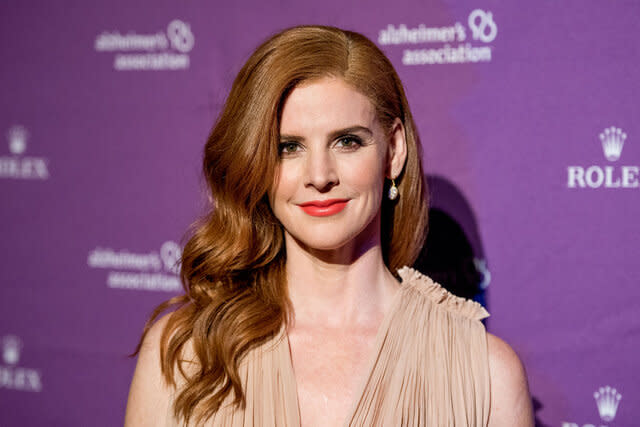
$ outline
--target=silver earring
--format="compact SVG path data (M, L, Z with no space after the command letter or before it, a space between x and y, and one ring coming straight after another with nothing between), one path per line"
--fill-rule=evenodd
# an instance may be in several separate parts
M398 196L399 193L395 183L394 179L391 179L392 183L388 191L388 198L391 200L395 200Z

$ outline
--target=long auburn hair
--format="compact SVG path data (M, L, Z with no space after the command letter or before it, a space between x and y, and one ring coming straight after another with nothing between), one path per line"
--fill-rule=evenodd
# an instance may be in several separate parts
M227 397L244 409L245 397L239 373L239 364L248 351L273 337L290 318L292 312L287 290L285 271L286 257L282 226L272 213L266 196L277 173L280 112L286 97L299 83L329 76L338 77L368 97L374 106L383 129L389 130L397 116L404 124L408 152L403 171L396 180L400 195L396 201L383 200L381 238L384 262L392 272L405 265L412 265L424 243L427 225L428 193L422 172L420 143L402 84L391 63L374 43L361 34L326 26L297 26L275 34L258 47L244 65L235 79L227 100L209 136L204 149L203 170L212 202L210 210L190 227L181 260L181 278L186 294L169 299L156 308L147 322L134 354L138 353L149 328L166 309L174 308L161 334L160 357L163 376L169 385L176 387L176 366L183 378L173 405L174 415L186 423L193 417L198 424L213 415ZM187 374L183 367L186 346L192 349L196 369Z

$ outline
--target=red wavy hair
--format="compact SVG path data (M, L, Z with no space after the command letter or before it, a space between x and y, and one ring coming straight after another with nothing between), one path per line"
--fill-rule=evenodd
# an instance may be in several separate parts
M203 170L213 203L209 212L190 227L181 262L181 279L186 292L159 305L150 317L134 354L138 352L150 327L166 309L175 308L164 328L161 340L161 368L167 383L176 387L176 367L184 379L173 406L175 416L187 423L193 417L198 422L204 421L217 411L229 395L235 404L244 407L245 398L238 370L239 363L249 350L274 336L292 313L287 291L285 272L286 257L282 227L271 211L266 194L273 183L279 158L278 153L280 111L288 94L300 83L328 76L339 77L369 98L373 104L383 128L390 129L395 117L400 118L404 124L408 153L403 171L396 181L400 196L395 202L383 200L381 237L384 261L392 272L405 265L412 265L422 246L426 235L428 198L422 172L420 143L401 82L391 63L374 43L358 33L325 26L299 26L282 31L262 43L249 58L236 77L225 105L208 138L204 151ZM183 370L184 352L188 344L192 350L197 369Z

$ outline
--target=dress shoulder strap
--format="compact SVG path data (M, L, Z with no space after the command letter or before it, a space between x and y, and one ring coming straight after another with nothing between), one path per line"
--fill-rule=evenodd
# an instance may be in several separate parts
M375 360L349 424L349 427L405 425L411 427L426 426L487 427L490 402L490 381L486 330L480 320L489 316L488 312L478 303L455 296L428 277L411 268L405 267L397 271L403 281L385 321L382 325L376 346Z
M490 316L489 312L480 304L477 302L454 295L438 283L434 281L429 277L412 268L405 266L398 270L398 273L402 279L404 285L412 287L431 300L436 306L453 313L456 313L474 320L481 320Z

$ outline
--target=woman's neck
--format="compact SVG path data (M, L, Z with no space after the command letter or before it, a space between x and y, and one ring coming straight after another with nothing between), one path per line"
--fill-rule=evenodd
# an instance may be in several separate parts
M383 263L381 244L374 242L361 253L355 253L348 250L321 256L316 252L305 250L289 236L285 236L287 243L287 261L286 266L289 297L294 309L295 326L305 326L333 328L368 326L380 319L387 310L394 294L399 289L399 284Z

